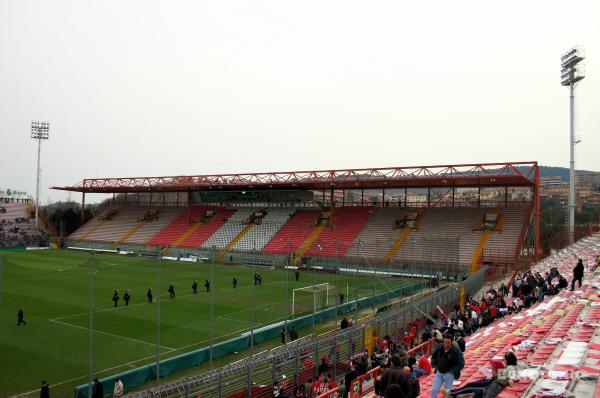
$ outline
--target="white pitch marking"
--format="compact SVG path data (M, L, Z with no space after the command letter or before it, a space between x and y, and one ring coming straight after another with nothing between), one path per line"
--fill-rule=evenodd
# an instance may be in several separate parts
M156 347L156 344L145 341L127 337L111 333L98 330L94 330L95 333L99 333L135 342ZM89 328L68 323L62 322L55 320L49 320L52 322L66 326L72 327L88 331L90 330ZM170 347L164 346L160 347L165 348L170 351L175 351L176 349Z

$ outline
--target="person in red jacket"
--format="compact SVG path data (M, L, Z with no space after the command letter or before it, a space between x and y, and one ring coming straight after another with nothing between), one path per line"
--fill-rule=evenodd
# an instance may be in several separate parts
M417 366L413 369L413 373L414 377L418 379L418 378L422 376L431 374L432 370L431 364L427 358L421 351L416 353L415 358L417 361Z

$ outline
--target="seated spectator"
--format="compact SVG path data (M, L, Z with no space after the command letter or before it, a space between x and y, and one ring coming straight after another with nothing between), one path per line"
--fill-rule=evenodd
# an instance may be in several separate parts
M347 318L344 317L341 321L340 325L340 329L344 329L348 328L348 322Z
M412 374L410 367L406 366L402 369L407 379L407 385L409 388L407 392L407 394L408 398L418 398L418 397L420 393L420 386L419 382L416 377Z
M563 289L568 287L568 283L566 279L561 275L560 277L559 275L559 281L557 287L559 289Z
M417 361L416 367L413 370L413 374L415 377L417 379L423 376L431 374L432 370L431 364L423 352L420 351L416 353L415 358Z
M503 361L491 360L492 370L491 378L488 378L471 382L458 389L448 391L443 389L442 392L445 398L462 396L464 394L470 394L474 398L495 398L502 390L506 386L511 384L518 379L517 366L517 359L514 353L509 351L505 355L506 365Z
M455 341L457 344L460 350L464 353L466 349L466 343L462 334L463 333L457 333L455 336Z

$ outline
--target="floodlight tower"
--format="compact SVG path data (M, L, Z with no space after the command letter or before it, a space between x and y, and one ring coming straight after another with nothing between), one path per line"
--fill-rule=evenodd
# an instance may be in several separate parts
M31 138L38 141L37 162L36 192L35 215L35 225L37 229L39 225L39 198L40 176L40 163L41 141L49 139L49 133L50 123L43 121L31 121Z
M576 84L585 77L583 65L577 65L584 60L583 50L577 46L565 53L561 58L561 84L570 88L570 170L569 193L568 213L569 231L569 244L573 244L574 240L575 208L575 114L575 104L574 91Z

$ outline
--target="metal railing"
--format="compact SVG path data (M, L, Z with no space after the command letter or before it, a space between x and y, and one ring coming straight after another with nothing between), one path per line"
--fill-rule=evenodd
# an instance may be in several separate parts
M299 340L251 356L205 373L183 378L143 390L129 393L125 396L133 398L189 398L193 397L212 398L264 398L271 397L274 383L281 381L287 396L292 396L296 387L317 376L317 369L323 358L328 358L329 367L326 371L336 378L344 374L349 370L350 360L364 350L370 336L382 336L389 335L393 341L400 341L403 334L415 319L422 319L424 313L429 314L436 313L438 306L448 312L460 299L462 294L474 295L484 284L484 276L488 267L484 267L464 281L446 286L433 293L414 300L394 311L384 313L380 316L362 320L353 327L320 336L312 340ZM109 378L102 381L109 382Z

